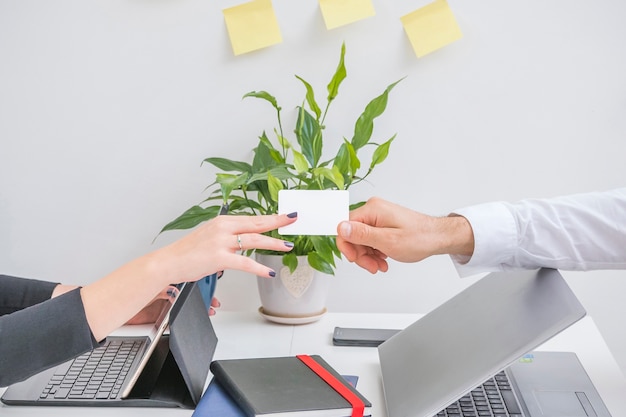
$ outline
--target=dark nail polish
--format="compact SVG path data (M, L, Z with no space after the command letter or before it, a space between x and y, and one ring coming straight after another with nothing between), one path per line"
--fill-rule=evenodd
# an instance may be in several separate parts
M297 217L297 212L293 212L288 214L287 215L288 218L293 218Z
M284 245L287 247L291 248L294 247L294 243L289 241L284 241Z
M274 277L276 276L276 272L272 270L273 271L269 271L269 275L270 277Z
M169 297L176 298L177 294L177 291L175 289L171 288L170 287L167 291L167 294Z

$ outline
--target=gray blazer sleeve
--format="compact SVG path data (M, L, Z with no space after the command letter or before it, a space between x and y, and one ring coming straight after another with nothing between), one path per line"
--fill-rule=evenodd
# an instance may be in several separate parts
M53 291L57 284L52 282L21 278L10 276L0 274L0 316L14 312L50 299Z
M41 302L0 317L0 377L0 386L6 386L25 379L48 368L62 363L98 346L98 342L94 339L86 319L79 288L65 294ZM0 288L4 288L4 276L0 282ZM35 298L23 301L28 304Z

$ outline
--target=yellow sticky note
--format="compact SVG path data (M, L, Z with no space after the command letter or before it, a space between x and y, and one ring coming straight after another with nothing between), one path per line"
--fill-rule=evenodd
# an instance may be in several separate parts
M421 57L427 54L443 47L461 38L462 34L454 16L446 0L437 0L432 3L403 16L401 18L402 23L417 56Z
M326 26L328 30L354 22L375 15L375 11L371 0L319 0L320 7Z
M243 4L228 8L223 10L224 17L234 54L237 55L256 50L282 42L282 38L276 15L275 15L271 0L254 0Z

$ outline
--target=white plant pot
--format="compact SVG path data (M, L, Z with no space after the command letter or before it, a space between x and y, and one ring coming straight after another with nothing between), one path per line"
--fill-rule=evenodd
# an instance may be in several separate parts
M257 280L261 304L259 311L265 318L271 321L288 324L300 324L312 322L320 319L326 312L326 303L331 276L315 270L308 264L306 256L298 256L298 266L294 272L290 273L289 268L282 264L282 256L256 254L256 261L273 269L276 273L276 277L270 278L257 276Z

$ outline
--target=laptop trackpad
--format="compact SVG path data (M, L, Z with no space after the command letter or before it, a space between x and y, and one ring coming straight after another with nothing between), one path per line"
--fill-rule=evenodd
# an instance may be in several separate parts
M571 391L535 391L534 394L542 413L542 416L551 417L580 417L597 416L591 409L592 414L587 413L581 401L580 395L583 396L582 400L586 400L585 394Z

